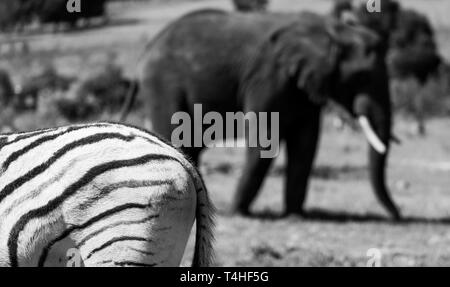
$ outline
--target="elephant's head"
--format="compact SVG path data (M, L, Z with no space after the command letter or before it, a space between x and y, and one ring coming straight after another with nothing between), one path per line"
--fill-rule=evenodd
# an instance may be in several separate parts
M277 35L276 40L280 43L277 52L279 61L277 65L283 68L302 95L308 95L310 101L316 104L321 104L330 99L341 105L358 120L370 145L370 171L372 184L380 199L395 218L400 218L399 212L389 197L385 182L385 173L386 161L391 135L391 108L387 70L385 63L382 42L379 36L370 30L359 26L348 25L340 21L328 19L310 14L302 14L302 20L298 23L283 30Z
M272 41L276 41L278 46L275 51L278 59L278 66L283 68L291 82L295 83L297 89L308 95L310 101L316 104L323 104L330 98L344 107L350 113L356 117L365 117L364 122L368 122L372 125L379 124L372 128L377 137L369 136L370 143L381 153L386 152L390 133L390 126L380 126L381 122L390 123L390 103L387 78L387 73L385 68L380 38L374 33L362 27L349 25L342 22L324 18L313 14L303 13L301 21L284 29L280 30L276 36L272 37ZM386 133L386 138L382 138Z
M391 135L391 106L387 71L384 63L382 42L379 36L364 28L350 26L340 23L335 23L330 31L330 35L332 40L331 45L334 45L337 52L337 56L334 71L330 79L329 92L329 97L342 106L357 119L374 152L384 157L387 152Z

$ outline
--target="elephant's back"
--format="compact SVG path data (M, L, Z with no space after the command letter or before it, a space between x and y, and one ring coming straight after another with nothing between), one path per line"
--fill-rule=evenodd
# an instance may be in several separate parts
M231 12L209 9L192 12L176 20L167 26L149 45L149 49L160 48L169 51L186 50L186 48L197 51L201 51L205 49L213 50L217 53L221 50L232 49L237 52L242 52L250 45L253 49L266 40L276 31L282 27L294 22L298 19L298 14L255 13L247 13Z
M210 9L192 12L174 21L158 34L147 47L147 67L153 69L158 66L165 67L169 64L175 69L186 70L194 74L203 70L210 74L216 72L223 75L223 71L232 71L234 79L244 73L244 64L254 57L275 31L298 20L298 14L254 13L248 13L230 12Z

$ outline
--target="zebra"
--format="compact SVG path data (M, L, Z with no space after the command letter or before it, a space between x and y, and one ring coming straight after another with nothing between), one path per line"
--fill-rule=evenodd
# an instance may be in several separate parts
M101 122L45 129L22 133L0 135L0 266L66 266L78 254L80 266L179 266L183 256L194 220L196 221L195 249L192 266L211 266L213 259L213 240L214 210L199 172L183 154L159 137L140 128L116 123Z

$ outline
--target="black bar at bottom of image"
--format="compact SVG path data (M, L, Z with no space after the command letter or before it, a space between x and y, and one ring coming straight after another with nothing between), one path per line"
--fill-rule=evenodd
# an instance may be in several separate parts
M41 281L59 286L63 286L70 282L70 285L85 286L94 286L98 284L113 283L128 286L145 283L145 286L162 286L166 287L183 286L305 286L306 282L317 284L331 283L333 286L337 284L364 286L368 283L375 284L385 284L387 277L392 284L392 277L397 277L402 284L408 281L416 281L422 278L429 278L431 268L412 269L408 268L289 268L285 267L255 268L234 267L230 268L219 267L215 268L100 268L75 268L19 269L0 269L0 276L4 282L8 282L8 277L15 282L25 279L33 278L33 282L37 283ZM437 271L447 277L445 269L433 269L433 273ZM438 278L433 274L433 278Z

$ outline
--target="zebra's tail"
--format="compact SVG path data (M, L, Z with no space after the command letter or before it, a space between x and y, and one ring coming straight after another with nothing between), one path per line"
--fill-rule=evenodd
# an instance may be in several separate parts
M214 207L208 196L207 190L203 181L198 172L197 173L198 176L196 180L197 197L196 218L196 233L194 255L192 265L192 267L207 267L212 265L214 260L213 244L214 240L213 229L215 224L214 219L215 208Z

